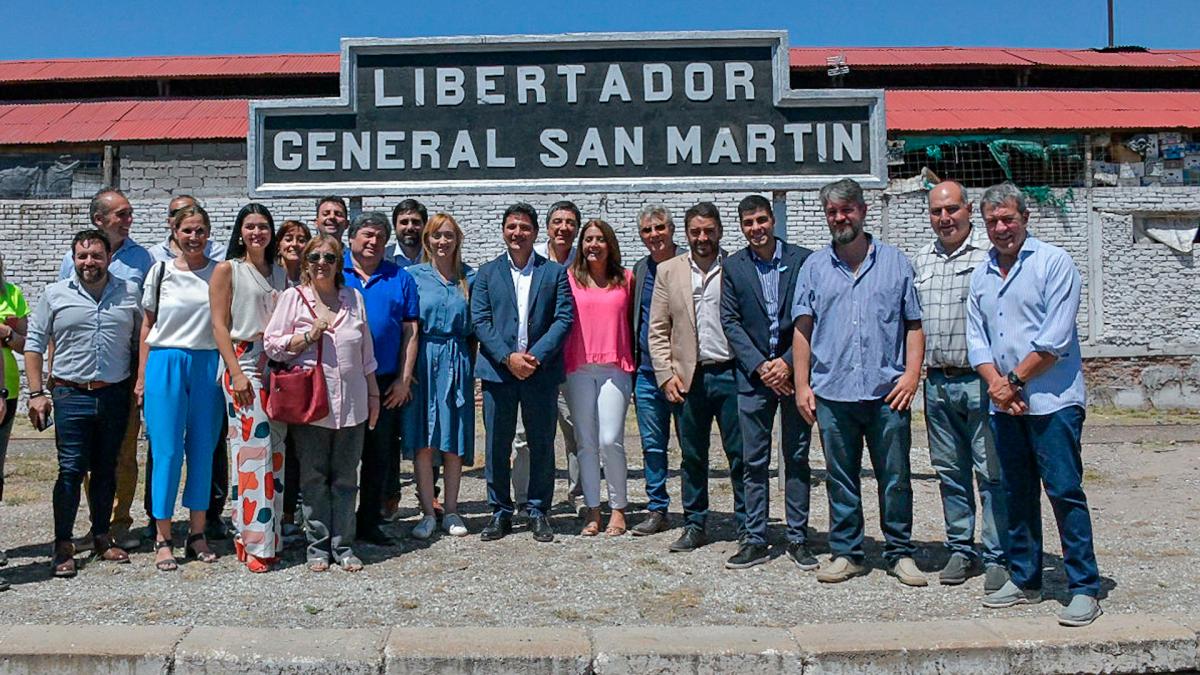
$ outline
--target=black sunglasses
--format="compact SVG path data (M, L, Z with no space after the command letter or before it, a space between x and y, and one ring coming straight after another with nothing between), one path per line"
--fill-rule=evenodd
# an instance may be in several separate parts
M336 255L330 252L310 252L305 259L310 263L314 263L323 262L331 265L337 262L338 259Z

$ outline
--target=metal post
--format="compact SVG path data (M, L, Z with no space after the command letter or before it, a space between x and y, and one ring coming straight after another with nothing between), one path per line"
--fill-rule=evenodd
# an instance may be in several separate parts
M1084 135L1085 151L1085 181L1087 220L1087 240L1088 294L1087 314L1088 318L1088 336L1086 342L1090 344L1098 344L1102 339L1104 328L1104 280L1102 219L1097 217L1094 206L1094 192L1092 135Z
M1115 47L1114 24L1114 0L1108 0L1107 5L1108 33L1108 38L1107 45L1109 49Z
M103 186L108 187L116 187L117 173L116 163L117 159L115 146L109 145L105 145L103 149L102 160L102 176Z

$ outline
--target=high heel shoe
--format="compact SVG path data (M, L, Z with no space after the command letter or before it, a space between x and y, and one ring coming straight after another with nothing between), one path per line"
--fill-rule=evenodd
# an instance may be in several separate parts
M244 543L241 539L240 534L235 538L234 543L235 551L237 560L242 563L246 563L248 554L247 554Z
M187 537L185 550L187 559L195 559L205 563L215 563L218 559L218 555L210 550L202 552L195 549L194 544L198 542L208 543L204 532L199 533L191 534Z
M248 570L253 573L265 573L272 570L277 558L259 558L253 555L247 554L245 563Z

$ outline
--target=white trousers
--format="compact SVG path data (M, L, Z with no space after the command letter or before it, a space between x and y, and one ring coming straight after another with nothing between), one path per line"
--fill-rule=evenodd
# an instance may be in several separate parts
M580 481L585 503L590 508L600 507L601 455L603 455L604 473L607 483L610 508L623 510L627 505L627 469L624 445L625 419L631 396L632 382L630 374L613 365L588 364L567 375L566 384L567 401L573 419L580 471Z

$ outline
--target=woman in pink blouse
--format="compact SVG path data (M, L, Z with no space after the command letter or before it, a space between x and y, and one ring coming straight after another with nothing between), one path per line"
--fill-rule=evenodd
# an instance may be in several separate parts
M366 426L374 427L379 411L379 392L374 374L376 362L361 293L343 286L343 249L339 241L321 233L306 244L302 253L301 284L282 293L264 334L265 349L272 359L307 366L315 365L320 344L323 370L329 396L330 416L311 424L293 425L290 430L295 437L300 469L300 483L306 527L308 568L313 571L326 571L333 560L347 571L361 571L363 562L353 554L358 468Z
M603 220L590 220L581 231L575 260L568 275L576 307L576 318L564 350L567 379L567 401L573 419L580 467L580 480L588 514L581 536L595 536L600 530L600 492L601 458L603 454L611 515L605 532L612 537L626 532L626 459L623 445L625 418L631 394L631 374L634 370L630 317L633 289L632 274L622 266L618 241L612 227Z

